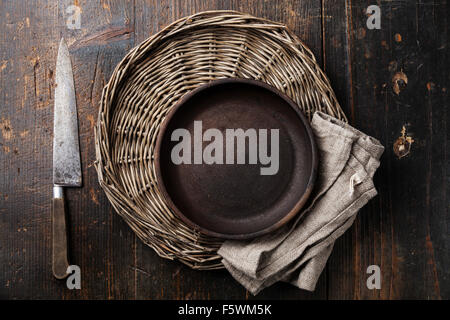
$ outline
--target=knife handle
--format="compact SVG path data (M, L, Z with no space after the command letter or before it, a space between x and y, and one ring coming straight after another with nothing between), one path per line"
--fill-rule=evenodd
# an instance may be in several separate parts
M67 277L67 269L69 266L68 259L67 240L66 217L63 188L59 186L54 186L53 191L52 218L52 269L54 277L58 279L63 279Z

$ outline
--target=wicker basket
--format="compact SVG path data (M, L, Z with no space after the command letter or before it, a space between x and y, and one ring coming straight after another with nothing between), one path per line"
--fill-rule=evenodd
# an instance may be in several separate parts
M326 77L317 64L310 50L282 24L231 11L212 11L200 13L178 20L132 49L116 67L108 83L103 90L95 133L96 151L96 168L100 184L117 213L121 215L142 241L154 249L161 257L178 260L196 269L218 269L223 267L216 252L221 243L218 239L210 238L191 229L173 214L166 204L158 188L155 174L153 154L156 139L161 123L169 110L184 94L205 83L219 78L236 77L260 80L272 85L292 98L310 120L314 111L320 110L342 120L346 120Z

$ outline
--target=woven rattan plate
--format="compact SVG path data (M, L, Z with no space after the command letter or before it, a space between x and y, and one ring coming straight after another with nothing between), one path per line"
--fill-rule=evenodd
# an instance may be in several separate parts
M291 98L310 120L315 110L320 110L341 120L346 120L326 77L317 64L313 55L284 25L237 12L225 11L213 11L200 13L178 20L132 49L116 67L108 83L103 90L95 133L96 151L96 168L100 184L117 213L121 215L142 241L154 249L161 257L178 260L196 269L218 269L223 267L216 252L222 240L210 237L193 230L170 210L162 195L156 178L154 154L156 139L162 122L167 114L180 98L197 87L216 79L227 78L244 78L262 81L276 88Z

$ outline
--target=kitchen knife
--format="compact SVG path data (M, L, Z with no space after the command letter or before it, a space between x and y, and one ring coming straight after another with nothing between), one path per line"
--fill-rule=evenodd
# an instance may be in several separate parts
M80 187L82 183L78 131L78 125L75 93L72 69L68 48L64 40L62 38L59 47L56 68L56 80L54 114L53 160L53 186L52 223L52 232L53 236L52 243L52 270L55 277L59 279L67 277L68 259L66 219L66 214L63 187Z

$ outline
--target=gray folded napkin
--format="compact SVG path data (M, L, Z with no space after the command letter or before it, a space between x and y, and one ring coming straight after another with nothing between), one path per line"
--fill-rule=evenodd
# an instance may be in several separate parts
M222 256L224 265L234 278L254 294L278 281L289 282L302 289L313 291L336 241L352 224L359 209L377 194L372 178L379 165L379 160L384 150L380 142L355 129L349 125L321 112L315 112L311 123L319 153L319 167L317 181L309 204L297 217L281 228L270 234L247 241L231 240L224 242L218 252Z

